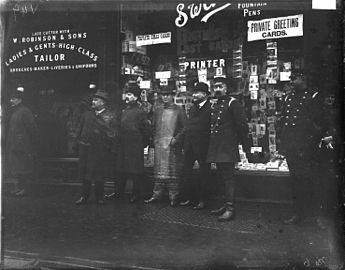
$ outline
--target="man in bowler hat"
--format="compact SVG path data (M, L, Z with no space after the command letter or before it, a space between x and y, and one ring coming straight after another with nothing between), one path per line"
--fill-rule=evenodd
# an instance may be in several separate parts
M237 99L228 95L228 82L226 78L218 77L214 81L214 91L216 99L214 101L211 105L210 136L210 140L207 157L207 162L216 164L217 169L224 184L225 192L225 200L222 206L218 209L211 211L211 213L218 216L218 221L229 221L233 219L235 215L235 196L236 182L234 177L235 165L236 162L240 161L238 145L241 143L245 152L249 152L248 130L248 126L243 107Z
M83 114L79 130L78 129L77 138L80 144L79 151L80 160L79 163L79 176L82 181L82 194L79 200L74 203L78 205L86 204L89 198L92 182L94 180L95 188L94 192L96 203L100 205L104 205L104 181L110 169L111 153L113 151L117 136L117 122L114 116L110 111L107 106L110 97L106 91L100 89L93 95L91 108L93 110L87 111Z
M208 99L209 93L209 87L206 83L200 82L193 87L193 104L189 112L189 116L183 131L184 139L184 177L181 183L180 204L182 206L194 203L195 205L193 209L197 210L205 208L206 204L207 188L207 183L210 165L206 161L209 141L210 131L211 104ZM197 181L195 186L192 178L193 172L193 168L195 161L198 161L200 168Z
M12 194L16 196L22 196L27 193L28 181L33 178L34 168L34 155L35 151L34 146L34 139L36 135L37 129L33 114L29 108L23 104L24 87L18 87L12 94L11 92L10 103L11 107L10 112L9 125L7 129L8 131L6 135L5 173L17 179L16 187Z
M136 83L131 83L126 90L125 100L126 106L122 112L120 126L119 146L117 158L117 179L118 185L115 186L115 195L111 194L106 197L111 198L115 198L124 194L127 180L132 178L133 184L133 190L129 202L133 203L140 199L142 195L144 170L144 148L148 145L151 134L151 129L150 124L147 118L147 113L140 108L139 101L141 93L141 90Z

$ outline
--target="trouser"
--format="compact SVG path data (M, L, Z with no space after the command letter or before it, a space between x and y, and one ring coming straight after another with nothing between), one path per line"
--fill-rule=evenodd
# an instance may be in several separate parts
M87 145L81 144L79 148L79 166L78 170L79 176L80 181L82 181L82 197L88 199L91 191L92 181L94 181L95 188L94 189L95 199L99 200L104 198L104 179L107 172L107 167L106 163L109 159L108 153L105 153L101 148L96 146L92 147ZM100 152L104 152L101 155Z
M218 169L222 182L223 180L224 186L225 203L228 204L234 205L235 203L235 195L236 183L234 175L235 169L235 163L231 162L227 163L216 163L217 171Z
M142 196L143 192L143 182L142 184L143 179L143 175L141 174L133 173L119 172L117 175L117 181L115 181L115 193L117 189L118 190L118 194L119 196L123 196L125 192L126 185L127 179L131 179L133 182L132 195L134 195L139 198Z
M176 201L179 194L178 181L177 179L156 179L154 184L153 193L152 197L156 199L160 199L163 195L164 190L166 189L168 190L169 198L170 201Z
M295 213L301 218L305 218L314 214L318 206L312 203L315 202L315 187L313 181L313 173L312 175L313 168L311 158L304 156L300 154L297 151L286 153L287 164L288 163L292 185L293 200ZM314 176L317 177L317 175Z
M180 192L181 190L180 197L181 201L190 200L198 202L205 202L208 194L207 190L208 180L210 168L210 164L205 162L205 158L200 155L196 155L193 153L186 153L185 158L183 172L184 177L182 179L180 186ZM195 161L198 161L200 167L197 178L199 178L195 181L193 173L193 168Z

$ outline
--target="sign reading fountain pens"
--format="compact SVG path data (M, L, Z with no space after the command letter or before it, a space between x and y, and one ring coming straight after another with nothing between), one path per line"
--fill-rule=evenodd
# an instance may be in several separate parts
M33 32L27 35L15 36L11 37L11 49L7 56L4 57L4 63L11 73L43 71L81 70L90 69L94 69L98 67L98 62L99 58L97 52L88 46L87 41L92 38L92 34L83 31L77 32L73 32L68 29L60 29L58 30L54 30Z

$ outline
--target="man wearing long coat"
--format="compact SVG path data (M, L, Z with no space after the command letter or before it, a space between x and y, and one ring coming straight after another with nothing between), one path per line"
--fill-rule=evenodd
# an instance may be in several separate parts
M92 110L88 110L83 114L80 127L77 136L79 143L79 155L80 159L79 164L79 176L82 182L82 194L80 199L76 201L76 205L81 205L87 203L90 193L92 183L94 180L95 186L94 192L96 203L101 205L104 204L104 182L110 171L112 152L115 148L118 132L116 117L106 106L109 99L108 93L103 90L99 90L93 95L92 104Z
M173 103L173 90L167 87L161 91L163 106L158 107L154 112L153 118L154 132L154 146L155 150L154 161L154 176L155 180L152 197L144 202L147 203L151 203L158 200L162 197L164 190L168 188L170 203L171 206L175 206L177 202L177 198L179 193L178 187L182 172L183 161L182 148L183 134L182 132L187 118L184 109Z
M193 90L193 103L194 103L190 109L188 118L183 132L184 136L184 177L181 184L180 197L180 205L190 205L194 200L195 205L193 209L197 210L205 208L206 204L207 188L210 165L206 161L209 142L210 132L211 102L208 100L209 90L209 86L205 83L201 82L196 84ZM198 180L195 184L192 180L193 170L195 161L198 161L200 167L200 171L198 175Z
M34 171L34 140L37 129L33 114L29 108L22 103L23 97L23 87L13 93L10 100L12 110L9 122L6 144L5 165L6 163L5 173L17 179L18 183L16 188L13 192L14 195L19 196L23 196L26 192L28 180L32 179Z
M120 197L124 193L127 179L132 179L133 185L132 195L129 202L133 203L141 198L143 186L142 185L144 170L144 148L148 145L151 134L151 129L150 124L147 118L147 113L139 107L138 99L140 98L141 90L136 84L130 84L126 91L126 108L122 111L120 127L119 149L118 150L117 166L119 189L119 193Z
M227 95L227 86L228 82L225 78L219 77L215 79L214 86L215 94L217 98L211 106L210 140L207 157L207 162L212 163L216 163L216 167L219 172L225 187L225 203L221 208L211 211L212 214L219 215L218 221L228 221L234 218L235 210L235 192L236 184L234 176L235 167L235 163L240 161L238 145L241 143L246 153L249 149L248 134L248 126L243 107L238 100Z

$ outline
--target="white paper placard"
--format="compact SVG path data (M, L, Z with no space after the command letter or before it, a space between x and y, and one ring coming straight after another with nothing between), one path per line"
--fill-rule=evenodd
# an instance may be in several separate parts
M159 72L155 72L155 78L158 79L167 79L171 78L171 71L161 71Z
M151 45L156 44L167 43L171 43L171 32L167 32L163 33L158 33L154 34L140 35L136 36L136 45L139 46Z
M151 87L151 81L149 80L141 80L140 83L139 87L141 88L139 89L150 89Z
M269 39L274 39L292 37L303 36L303 14L284 17L271 18L262 20L252 21L248 21L248 41L262 40Z
M336 10L336 0L312 0L312 9L332 10Z

